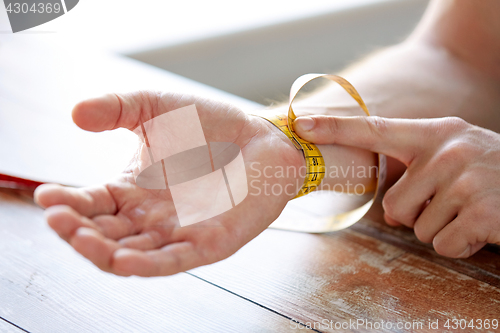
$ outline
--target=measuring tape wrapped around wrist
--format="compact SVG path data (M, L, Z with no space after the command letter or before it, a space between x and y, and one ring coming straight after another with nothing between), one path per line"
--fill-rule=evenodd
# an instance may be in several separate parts
M298 212L304 212L307 205L304 201L311 199L303 196L317 190L326 173L326 167L322 154L317 146L299 137L293 129L293 123L297 117L294 112L292 105L299 91L309 82L318 78L326 78L339 84L358 104L368 117L370 114L364 102L354 87L345 79L336 75L320 74L307 74L298 78L291 87L288 109L288 115L258 115L274 124L289 138L297 149L302 150L306 161L307 173L303 184L299 192L294 198L300 198L289 203L292 207L287 207L284 212L271 226L272 228L315 233L331 232L345 228L359 221L371 207L384 183L386 175L386 160L384 155L378 154L378 170L376 187L371 199L359 207L339 214L324 216L317 216L315 209L311 210L311 214L307 214L303 216L296 216L299 214L286 214L287 210L294 210Z
M269 121L277 127L290 139L297 149L302 150L306 163L306 170L307 170L303 185L294 199L308 194L315 190L319 186L325 175L325 163L322 155L317 146L298 137L296 139L290 130L287 115L273 115L271 116L259 116Z

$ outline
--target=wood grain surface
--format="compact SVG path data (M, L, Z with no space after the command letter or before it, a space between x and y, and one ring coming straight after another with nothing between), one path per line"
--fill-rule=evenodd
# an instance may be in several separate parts
M491 246L468 259L458 260L440 257L429 246L416 240L411 230L406 228L390 228L381 222L381 208L379 202L364 220L344 231L321 235L306 234L276 230L267 230L229 259L171 277L146 279L117 277L100 271L76 253L46 226L40 209L32 203L31 192L0 190L0 300L0 316L30 332L65 332L69 331L108 332L158 332L207 331L284 332L309 327L318 332L335 332L335 325L362 320L365 325L348 328L342 331L374 331L367 325L385 322L413 325L407 329L383 328L375 331L400 332L436 332L427 325L438 321L442 331L447 320L500 319L499 261L498 247ZM466 329L462 331L498 331ZM11 325L7 329L18 329Z
M391 228L382 223L380 202L373 208L365 219L347 230L323 235L306 234L276 230L267 230L230 258L218 263L166 278L123 278L101 272L81 257L49 230L43 220L42 211L33 204L29 191L13 191L1 190L0 195L0 300L0 316L30 332L65 332L69 331L109 332L177 332L208 331L283 332L312 329L319 332L335 332L335 324L364 321L358 327L348 327L342 331L366 332L382 321L409 326L405 329L383 327L374 331L387 332L428 332L445 331L446 320L500 319L499 258L498 247L490 246L469 259L459 260L439 257L429 245L420 243L409 228ZM468 328L460 331L467 332L499 331ZM430 329L428 324L437 322L439 329ZM18 329L11 325L7 329Z
M500 262L497 247L491 246L468 259L458 260L442 257L435 253L429 245L419 242L408 228L391 228L382 223L382 209L379 201L365 219L347 230L323 235L317 235L268 230L232 257L220 263L196 269L192 273L201 278L321 331L333 332L337 331L332 323L362 320L374 323L383 320L395 324L422 323L422 328L413 325L411 329L380 329L376 331L405 332L437 331L428 327L429 323L439 322L439 331L444 331L447 320L453 320L500 319L500 295L498 271ZM500 331L496 330L475 329L468 327L462 332ZM353 331L366 331L361 327Z
M25 331L17 327L13 324L1 319L0 320L0 332L5 333L20 333L25 332Z
M374 206L364 219L351 227L351 229L363 234L376 238L382 241L396 246L404 250L473 278L480 280L500 289L500 246L489 244L481 251L470 258L464 259L452 259L440 256L434 250L431 244L426 244L419 241L416 237L411 229L404 227L393 228L384 223L382 206L379 204Z
M437 256L430 247L415 239L410 229L386 227L381 221L381 208L379 202L364 220L344 231L321 235L306 234L274 230L267 230L227 260L170 277L146 279L117 277L100 271L76 253L46 226L40 209L33 204L29 191L0 190L0 316L30 332L185 332L200 331L283 332L312 329L318 332L335 332L335 325L362 321L360 326L347 328L340 331L367 332L429 332L444 331L446 320L500 319L500 294L498 274L499 255L497 247L492 246L465 260L456 260ZM411 326L373 329L381 322ZM494 332L499 330L469 329L460 331ZM439 322L439 329L430 329L428 324Z
M30 203L29 197L14 196L3 190L0 195L0 317L30 332L223 332L280 332L289 330L291 320L192 276L184 273L170 277L145 279L136 277L124 278L101 272L62 241L45 225L41 209ZM0 332L16 332L16 328L0 319Z
M297 331L342 332L493 332L499 329L477 329L477 320L500 320L500 250L498 246L488 246L469 259L458 260L441 257L429 245L419 242L409 228L392 228L384 224L379 201L363 220L344 231L320 235L271 230L267 230L227 260L170 277L158 278L119 277L99 271L52 232L45 223L42 210L34 205L31 191L0 190L0 332L39 332L43 333L78 332L291 332ZM49 40L34 45L28 41L33 37L26 34L21 44L9 42L0 55L0 119L0 157L0 172L34 179L44 168L52 172L54 161L46 152L62 155L60 161L68 160L71 152L82 153L77 149L51 146L39 138L52 138L55 143L63 134L56 128L67 128L69 111L77 99L108 91L127 91L140 85L144 88L181 89L232 99L229 95L131 61L115 57L78 52L67 47L62 49L47 47ZM447 320L473 320L475 326L457 330L445 327ZM42 110L52 110L64 123L57 125L50 120L38 121ZM32 119L32 127L23 125L26 118ZM87 174L101 175L101 169ZM69 169L67 165L59 165L63 171ZM362 323L353 327L351 322Z

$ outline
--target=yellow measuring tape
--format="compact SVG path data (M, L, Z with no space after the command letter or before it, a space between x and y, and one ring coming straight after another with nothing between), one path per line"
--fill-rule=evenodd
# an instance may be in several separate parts
M325 78L337 83L353 97L367 116L371 116L364 102L354 87L346 80L340 76L324 74L307 74L298 78L291 87L288 111L288 115L259 116L269 121L279 128L293 143L297 149L302 150L306 161L307 173L303 184L295 198L300 198L316 190L325 176L326 169L324 160L320 151L317 146L299 137L293 129L293 122L297 117L293 111L292 104L300 90L311 81L318 78ZM271 226L272 228L304 232L317 233L331 232L345 228L359 221L371 207L384 183L386 175L386 160L384 155L378 154L378 174L376 188L371 199L357 208L339 214L322 216L317 214L315 210L311 210L312 214L306 214L306 216L297 216L297 214L286 214L287 209ZM307 204L303 204L307 198L292 201L296 211L303 210ZM318 191L324 194L322 200L326 205L329 201L328 196L333 200L337 199L331 196L331 191Z
M294 199L308 194L313 191L319 186L325 175L325 163L320 151L317 146L296 136L295 132L290 131L288 117L284 115L274 115L269 117L265 116L260 116L269 121L279 128L294 144L298 150L302 150L305 158L307 171L304 183L298 193L294 198Z

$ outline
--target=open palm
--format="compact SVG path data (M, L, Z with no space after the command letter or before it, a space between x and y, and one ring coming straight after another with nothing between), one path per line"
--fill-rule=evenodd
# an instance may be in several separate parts
M76 124L86 130L97 132L121 127L132 130L141 124L159 115L192 104L196 105L207 141L235 143L241 148L248 178L254 180L248 195L237 207L210 219L187 227L180 227L169 190L148 190L135 185L134 174L142 163L141 148L126 170L113 180L103 185L76 189L54 185L41 185L35 193L35 200L46 209L46 217L50 226L79 252L103 270L122 275L135 275L146 276L169 275L221 260L231 255L266 228L277 218L287 202L300 187L301 181L294 177L264 178L263 167L273 168L294 166L298 168L304 164L302 156L282 133L265 120L248 115L231 105L187 95L140 92L125 95L112 94L79 103L73 111L73 118ZM282 189L292 183L293 193L266 194L263 187L265 181L269 187L277 184Z

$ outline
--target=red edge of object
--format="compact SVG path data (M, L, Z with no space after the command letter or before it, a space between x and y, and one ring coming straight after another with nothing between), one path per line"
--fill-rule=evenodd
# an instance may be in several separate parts
M18 189L23 190L34 190L40 185L44 184L45 183L24 179L6 175L0 174L0 188Z

